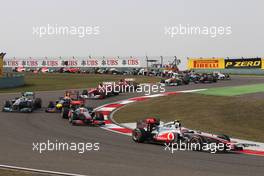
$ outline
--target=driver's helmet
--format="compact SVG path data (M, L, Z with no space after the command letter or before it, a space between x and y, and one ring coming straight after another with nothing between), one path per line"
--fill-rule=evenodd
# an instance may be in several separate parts
M174 122L175 128L181 128L181 124L179 120L175 120Z
M62 108L63 105L61 103L57 103L59 104L56 104L56 108L58 108L58 109Z
M26 101L27 100L26 97L22 97L18 100L22 101Z
M66 100L67 99L71 99L69 95L70 94L66 94L63 99Z
M79 109L80 113L84 113L87 112L86 109L87 108L81 107Z

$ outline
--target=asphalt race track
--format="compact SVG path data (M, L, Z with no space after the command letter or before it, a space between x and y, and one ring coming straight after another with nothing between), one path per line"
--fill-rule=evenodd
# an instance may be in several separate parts
M183 152L179 151L172 154L167 151L164 151L164 147L159 145L136 144L127 136L107 131L100 128L71 126L67 120L63 120L59 114L49 114L39 111L31 114L13 113L6 113L0 112L0 134L1 138L0 147L0 164L63 172L90 175L124 176L149 175L157 176L176 175L208 175L212 176L217 175L240 175L263 176L264 170L264 157L240 154L212 154L204 152ZM32 142L46 142L47 140L65 142L100 142L100 151L90 151L83 154L79 154L73 151L49 151L41 154L36 151L32 151ZM245 77L233 76L231 81L221 81L215 84L193 84L171 88L167 88L167 91L195 89L220 86L226 86L241 85L259 83L264 83L264 77ZM138 94L123 94L118 96L109 98L105 100L89 100L88 104L95 107L115 101L125 99L129 97L138 96ZM43 104L46 105L49 100L54 100L63 95L63 91L55 92L40 92L36 94L43 99ZM2 103L7 99L15 97L15 94L0 94L0 102Z

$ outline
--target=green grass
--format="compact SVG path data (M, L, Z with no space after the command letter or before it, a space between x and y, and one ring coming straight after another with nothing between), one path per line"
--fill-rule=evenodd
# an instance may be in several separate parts
M237 86L230 87L212 88L208 89L204 91L198 92L196 93L208 95L227 96L235 96L240 95L253 93L264 92L264 84L252 84L254 85Z
M177 119L182 121L183 126L193 129L200 130L206 132L227 134L233 137L264 142L264 121L263 117L264 111L264 99L246 99L243 97L215 96L192 93L184 93L186 94L181 94L156 98L128 105L115 113L114 118L118 123L132 122L149 117L157 117L164 121L169 121Z
M157 77L132 76L115 75L87 74L81 74L59 73L54 73L38 74L28 73L26 74L25 75L25 81L26 85L21 87L8 89L0 89L0 93L14 92L31 91L40 91L57 90L72 89L85 88L89 88L97 86L100 82L109 81L117 81L121 79L122 78L135 78L136 82L142 83L146 83L157 82L159 81Z

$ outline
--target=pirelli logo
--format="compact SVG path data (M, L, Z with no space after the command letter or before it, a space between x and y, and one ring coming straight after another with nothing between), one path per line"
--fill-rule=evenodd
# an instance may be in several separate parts
M261 68L262 63L261 58L248 58L244 59L229 59L225 60L225 68L253 68Z
M219 68L219 61L217 60L195 60L197 61L193 61L193 67L196 68Z

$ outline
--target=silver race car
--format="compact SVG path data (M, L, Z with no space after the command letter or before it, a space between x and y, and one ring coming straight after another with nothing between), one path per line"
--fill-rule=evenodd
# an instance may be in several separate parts
M217 135L205 133L193 130L188 129L181 126L181 123L177 120L170 122L161 124L158 118L148 118L147 119L141 120L137 122L137 127L133 130L132 134L132 138L135 142L142 143L148 143L171 144L175 143L180 144L195 144L193 150L206 150L205 145L209 146L212 144L217 145L222 144L223 148L223 151L229 151L242 150L243 148L237 144L233 143L227 135Z

